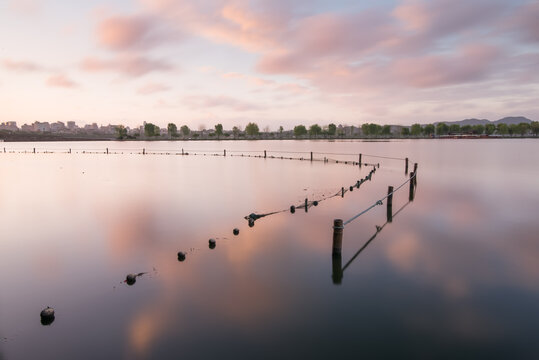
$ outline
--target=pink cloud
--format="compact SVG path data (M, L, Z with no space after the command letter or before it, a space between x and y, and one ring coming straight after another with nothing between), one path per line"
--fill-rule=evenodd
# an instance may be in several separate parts
M141 50L148 49L167 41L178 38L177 33L173 33L168 29L163 27L163 23L160 19L149 16L113 16L105 19L98 24L97 33L98 43L103 46L112 50Z
M258 110L262 108L255 104L228 96L209 96L199 95L197 96L188 96L183 98L183 103L193 109L218 108L226 108L232 110L241 112L246 111Z
M148 95L156 93L163 92L170 90L170 87L166 85L162 84L154 83L149 83L137 89L137 94L144 95Z
M80 65L81 69L88 72L115 71L125 76L134 77L139 77L151 72L160 71L171 71L174 67L170 64L161 60L154 60L139 56L122 56L109 60L102 60L92 57L88 57L83 60Z
M16 61L8 59L4 59L3 61L2 59L2 65L7 69L12 71L21 72L31 72L40 71L44 69L39 65L35 63L27 61Z
M78 84L73 81L66 76L61 74L56 74L58 75L53 75L48 78L46 82L47 85L53 87L73 88L78 86Z

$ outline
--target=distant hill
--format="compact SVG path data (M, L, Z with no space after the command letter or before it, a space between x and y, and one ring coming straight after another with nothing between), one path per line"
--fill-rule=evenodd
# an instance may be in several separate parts
M483 125L491 123L496 125L502 123L504 123L508 125L513 124L518 124L523 122L526 123L530 123L533 121L523 116L519 116L515 117L505 117L501 119L495 121L491 121L487 119L478 119L474 118L457 121L449 122L444 122L448 125L456 124L461 126L468 125ZM435 125L439 122L436 122Z

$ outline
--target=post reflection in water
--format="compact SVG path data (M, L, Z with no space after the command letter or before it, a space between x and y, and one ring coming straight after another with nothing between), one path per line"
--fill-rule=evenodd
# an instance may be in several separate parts
M376 231L367 241L352 257L345 265L346 266L342 267L342 256L340 251L336 253L333 249L332 256L332 277L334 285L340 285L342 282L344 272L359 255L376 237L383 229L388 223L391 223L394 218L412 202L411 200L402 206L399 210L392 214L392 204L388 202L387 211L387 219L385 223L381 226L376 226Z

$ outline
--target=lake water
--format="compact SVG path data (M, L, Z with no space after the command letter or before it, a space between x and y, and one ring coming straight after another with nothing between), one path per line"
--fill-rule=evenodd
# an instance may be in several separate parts
M480 140L340 141L136 142L3 143L7 153L0 152L0 359L89 359L244 358L248 359L405 358L539 358L539 141L532 139ZM393 221L386 224L386 201L344 227L342 258L332 256L333 219L347 220L387 194L389 184L396 187L407 180L403 160L370 157L366 155L410 159L410 170L419 163L415 200L409 203L407 183L393 195ZM262 218L251 229L244 217L251 213L264 214L332 195L364 178L373 167L318 161L280 160L270 156L309 157L312 150L316 157L356 161L358 156L336 155L363 153L363 162L381 164L371 179L352 191L291 214L287 211ZM48 305L56 310L55 322L45 327L40 321L40 311ZM146 272L131 286L123 282L127 274ZM376 236L339 275L340 269L376 234ZM160 151L181 153L182 147L190 156L155 154ZM186 261L178 262L177 251L186 252ZM267 159L237 155L259 155L268 150ZM209 238L217 239L215 249L208 248ZM211 150L221 154L227 148L227 156L211 156ZM241 231L234 237L233 227ZM102 154L107 146L111 154Z

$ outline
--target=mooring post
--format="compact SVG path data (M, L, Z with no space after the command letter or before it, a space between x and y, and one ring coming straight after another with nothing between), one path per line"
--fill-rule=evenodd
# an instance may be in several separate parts
M264 150L264 158L266 158L267 157L266 150Z
M414 174L417 174L417 169L418 165L417 163L414 163ZM417 175L414 178L414 185L417 185Z
M142 154L145 155L145 148L143 148L143 150Z
M342 265L342 257L341 253L336 254L334 252L332 255L332 276L333 284L338 285L342 283L343 274Z
M4 153L6 153L6 148L4 146L3 151L4 149Z
M344 187L342 187L341 192L342 192L341 197L344 197Z
M109 150L107 146L106 150L106 154L109 154Z
M182 147L182 155L184 155L184 149Z
M359 167L361 167L362 163L362 155L360 152L359 157Z
M224 149L224 157L226 157L226 149Z
M313 161L313 152L310 152L310 161Z
M36 149L34 147L33 149L33 153L35 154L36 153Z
M71 148L69 148L69 154L71 154Z
M413 201L414 197L414 179L413 177L415 173L413 172L410 173L410 178L409 195L409 201Z
M388 188L387 207L387 222L390 223L392 222L392 206L393 190L393 186L389 186Z
M408 162L409 162L408 158L405 158L405 174L409 173L408 172Z
M306 197L305 202L305 212L308 212L308 200Z
M342 244L342 238L344 226L343 225L343 220L341 219L334 219L333 234L333 246L332 253L333 255L337 254L341 254Z

